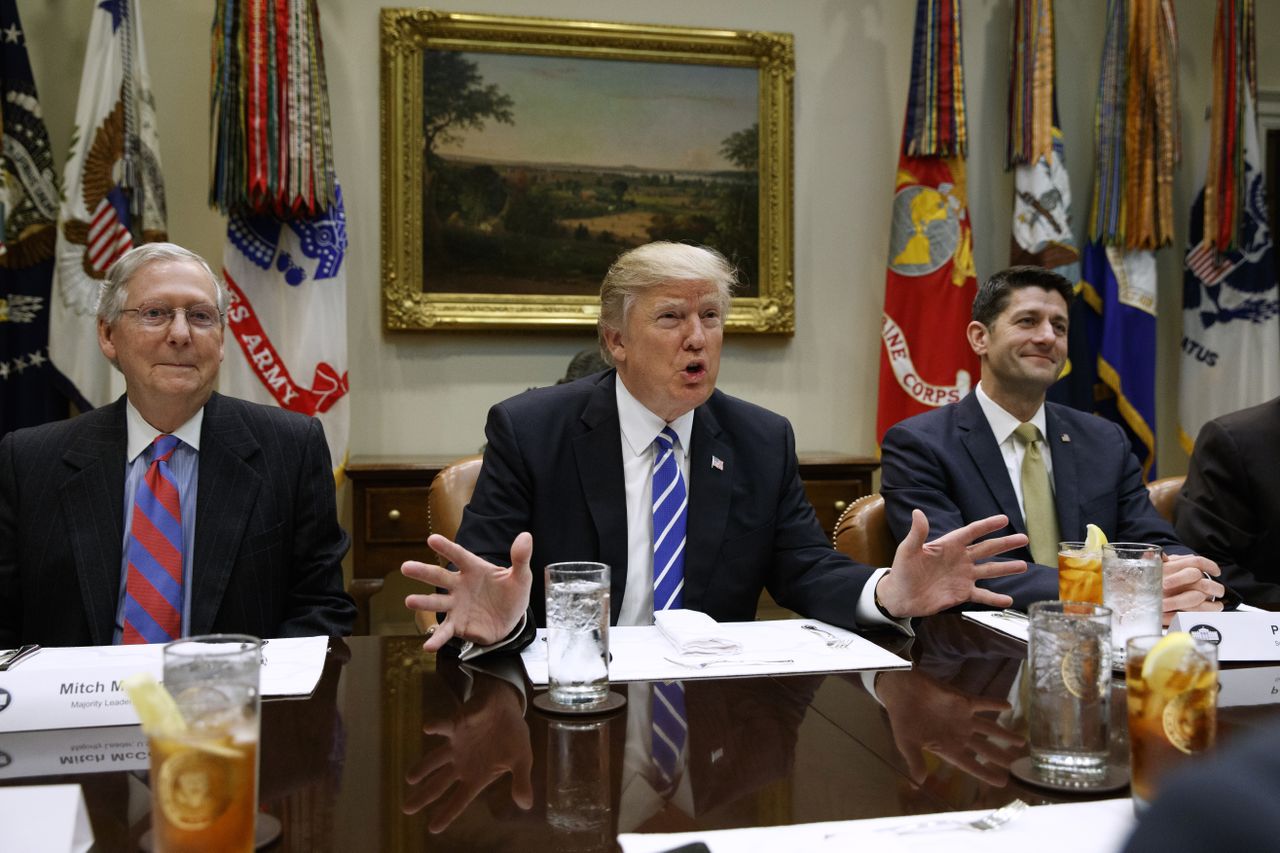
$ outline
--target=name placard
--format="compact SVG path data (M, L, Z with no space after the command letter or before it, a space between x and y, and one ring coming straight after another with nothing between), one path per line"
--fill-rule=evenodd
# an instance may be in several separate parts
M147 671L159 680L162 669L158 645L152 655L136 655L130 660L121 660L114 666L90 665L71 668L45 669L24 669L25 662L16 670L0 674L0 732L19 732L35 730L136 725L140 722L120 682L134 672Z
M1171 631L1186 631L1196 638L1213 643L1218 647L1219 662L1251 662L1280 661L1280 613L1253 611L1249 612L1224 612L1214 613L1180 612L1176 614L1170 627Z

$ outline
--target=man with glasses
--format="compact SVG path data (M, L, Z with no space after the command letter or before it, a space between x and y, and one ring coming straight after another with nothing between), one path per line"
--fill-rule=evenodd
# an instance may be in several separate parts
M65 421L8 434L0 443L0 644L93 645L164 642L182 636L230 631L265 637L350 634L355 607L343 589L340 563L350 541L337 522L330 458L320 422L298 414L219 395L213 391L222 359L229 292L202 258L174 244L151 243L130 250L110 268L100 290L97 312L100 349L125 377L126 394L116 402Z

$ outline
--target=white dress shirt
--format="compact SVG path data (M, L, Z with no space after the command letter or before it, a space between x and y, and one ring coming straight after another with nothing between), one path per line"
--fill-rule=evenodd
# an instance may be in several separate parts
M1021 483L1021 470L1026 448L1014 435L1014 431L1022 422L1003 408L986 394L980 382L975 390L976 397L998 444L1025 523L1025 506ZM1036 426L1042 437L1042 456L1052 489L1054 488L1052 455L1049 448L1046 424L1045 408L1043 401L1029 422Z

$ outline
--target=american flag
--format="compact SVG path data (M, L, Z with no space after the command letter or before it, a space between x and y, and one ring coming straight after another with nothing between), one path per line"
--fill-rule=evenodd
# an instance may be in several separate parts
M90 223L87 252L94 269L103 272L109 268L111 264L133 246L133 241L127 226L128 219L127 206L120 188L115 186L103 198L95 210Z
M1228 276L1239 264L1224 256L1220 256L1212 242L1208 240L1204 240L1185 256L1185 265L1187 269L1206 285L1216 285Z

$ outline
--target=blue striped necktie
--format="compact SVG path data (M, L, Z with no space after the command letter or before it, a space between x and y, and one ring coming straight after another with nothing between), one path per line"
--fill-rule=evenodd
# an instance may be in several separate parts
M652 482L653 516L653 546L654 610L677 609L683 607L684 553L686 535L687 491L677 463L675 444L678 437L668 425L655 439L655 457Z
M127 547L128 564L122 640L124 644L169 642L181 636L181 617L183 598L183 556L184 548L179 492L176 479L169 465L169 460L180 440L171 435L159 435L152 446L152 461L137 488Z
M668 799L674 793L680 778L681 760L688 729L683 685L679 682L655 682L652 686L652 733L651 756L654 774L653 785L658 794Z

